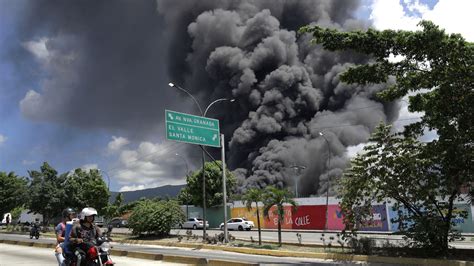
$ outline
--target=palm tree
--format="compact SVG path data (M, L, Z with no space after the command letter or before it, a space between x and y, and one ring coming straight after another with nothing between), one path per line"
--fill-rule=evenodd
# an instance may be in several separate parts
M247 190L245 194L243 195L242 200L243 204L246 206L247 210L251 211L252 208L252 204L255 203L256 207L257 221L258 231L259 241L259 245L261 245L261 234L260 215L258 206L258 202L260 202L263 200L262 191L261 189L254 188L250 188L252 189Z
M278 215L278 236L279 246L281 246L281 223L284 219L284 204L291 204L294 210L297 205L293 198L293 193L286 189L279 189L272 186L268 186L263 194L264 212L265 217L269 218L269 214L270 210L275 205L277 209L274 214Z

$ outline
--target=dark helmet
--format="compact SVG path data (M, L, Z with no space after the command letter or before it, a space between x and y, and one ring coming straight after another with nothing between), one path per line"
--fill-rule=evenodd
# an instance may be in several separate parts
M76 214L76 212L71 208L67 208L65 209L64 209L62 213L62 217L65 218L70 217L68 216L72 214Z

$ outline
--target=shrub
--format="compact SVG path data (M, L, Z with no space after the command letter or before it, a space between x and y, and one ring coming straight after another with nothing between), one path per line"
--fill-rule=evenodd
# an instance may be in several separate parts
M168 236L172 227L184 220L185 216L178 203L172 200L168 201L162 200L159 201L145 200L139 202L133 209L130 217L128 221L133 234L135 235L146 234L153 234L159 236Z

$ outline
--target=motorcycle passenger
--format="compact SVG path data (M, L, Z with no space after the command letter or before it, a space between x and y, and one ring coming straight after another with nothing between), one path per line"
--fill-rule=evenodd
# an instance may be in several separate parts
M71 233L71 240L74 245L75 249L75 254L77 258L77 265L81 265L81 261L85 258L85 254L89 248L93 245L96 240L101 234L99 227L94 224L94 220L97 215L97 211L93 208L87 207L81 211L79 223L74 224Z
M62 215L62 222L59 223L55 228L56 237L57 241L57 245L55 249L55 255L57 259L58 263L59 266L64 265L64 261L65 259L63 255L63 244L65 237L66 222L71 221L76 218L76 212L71 208L67 208L63 210Z

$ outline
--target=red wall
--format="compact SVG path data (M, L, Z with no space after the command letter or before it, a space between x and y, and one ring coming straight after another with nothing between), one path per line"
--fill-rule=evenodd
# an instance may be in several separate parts
M324 229L325 219L326 206L322 205L315 205L311 206L298 206L297 211L292 214L292 223L293 221L292 228L295 229Z
M296 210L297 211L293 211L291 206L285 206L284 209L285 213L284 217L284 221L282 223L282 229L324 229L325 217L326 206L323 205L319 206L311 205L313 206L298 206ZM278 216L272 212L276 210L275 206L271 208L269 214L269 219L265 219L264 224L264 228L272 229L276 229L278 226L277 222Z

